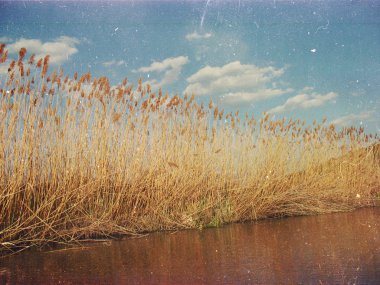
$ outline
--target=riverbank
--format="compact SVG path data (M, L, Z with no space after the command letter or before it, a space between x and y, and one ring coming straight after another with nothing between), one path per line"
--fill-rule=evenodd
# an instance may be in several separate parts
M81 76L65 77L62 71L49 71L49 57L35 61L33 57L25 61L26 50L20 49L19 60L11 62L7 76L1 78L0 149L0 252L7 252L50 243L71 243L83 239L137 234L154 231L214 227L229 223L275 217L318 214L345 211L376 204L379 199L380 186L379 139L376 135L366 134L362 128L346 128L339 130L325 121L308 125L298 120L270 120L270 114L265 114L259 119L249 115L243 116L238 112L225 114L211 100L207 106L196 102L195 96L170 96L159 91L155 92L140 80L135 87L126 80L116 86L111 86L107 77L94 78L88 73Z

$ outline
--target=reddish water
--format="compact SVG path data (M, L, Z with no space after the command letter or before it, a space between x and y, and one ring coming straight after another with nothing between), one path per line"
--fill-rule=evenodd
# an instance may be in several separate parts
M380 207L358 210L351 213L345 213L262 221L254 223L236 224L214 229L183 231L172 233L155 233L142 238L88 245L83 248L57 250L48 252L30 251L11 257L0 259L0 284L380 284Z

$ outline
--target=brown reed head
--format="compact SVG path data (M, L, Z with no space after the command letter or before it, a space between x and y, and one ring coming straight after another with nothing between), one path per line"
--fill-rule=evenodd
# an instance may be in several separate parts
M18 61L21 62L25 56L27 52L26 48L22 47L19 51L19 57Z

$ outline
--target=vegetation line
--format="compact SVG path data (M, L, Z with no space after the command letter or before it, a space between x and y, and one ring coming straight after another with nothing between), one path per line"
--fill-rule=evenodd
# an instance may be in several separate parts
M338 130L324 121L307 126L297 119L271 121L268 113L259 119L249 115L241 116L239 112L226 114L211 102L207 106L197 103L194 96L170 96L159 91L154 93L149 85L139 80L137 86L130 85L126 79L117 86L111 86L107 77L92 78L91 74L64 76L62 69L49 71L49 56L35 61L34 55L25 61L26 50L22 47L17 60L8 60L5 45L0 44L0 66L9 65L7 74L0 76L0 253L48 243L68 243L83 239L137 234L159 230L171 230L217 226L226 223L271 217L313 214L350 210L359 207L373 205L379 200L380 192L379 138L354 127Z

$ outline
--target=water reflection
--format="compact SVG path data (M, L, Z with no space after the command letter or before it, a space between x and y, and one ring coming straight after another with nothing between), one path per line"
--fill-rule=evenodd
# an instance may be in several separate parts
M0 283L9 284L165 284L284 284L380 284L380 245L379 238L380 228L379 221L380 208L356 210L355 212L307 217L299 217L253 223L228 225L222 228L168 233L157 233L141 238L86 246L85 248L44 252L31 251L0 260Z

